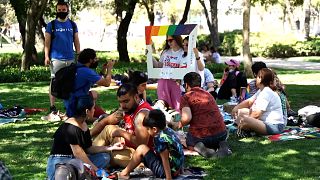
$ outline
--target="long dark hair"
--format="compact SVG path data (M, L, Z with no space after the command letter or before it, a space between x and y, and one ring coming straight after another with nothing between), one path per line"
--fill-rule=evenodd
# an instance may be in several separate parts
M187 40L189 44L189 36L188 36L184 38L183 41ZM182 57L186 57L188 53L189 52L184 52L182 56Z
M166 38L169 36L171 36L176 42L179 47L183 49L183 44L182 37L179 35L167 35ZM164 46L163 49L163 50L161 54L169 49L170 49L170 47L168 43L167 38Z
M89 95L85 95L87 96L81 96L77 98L75 104L75 108L74 117L86 117L86 111L88 108L88 110L92 109L93 105L94 107L94 102L93 98Z

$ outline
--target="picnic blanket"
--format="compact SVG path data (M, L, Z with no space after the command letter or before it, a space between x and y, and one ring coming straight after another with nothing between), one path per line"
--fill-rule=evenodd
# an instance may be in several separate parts
M23 121L27 118L24 117L22 118L0 118L0 125L6 124L9 123L14 123L18 121Z
M191 179L195 180L198 179L202 179L207 175L203 168L197 167L188 167L184 169L184 173L175 178L175 179L180 180L187 180ZM130 173L130 179L135 180L149 180L160 179L155 177L150 169L146 168L137 168L134 170L135 171Z
M21 106L14 106L14 107L7 109L1 109L0 112L0 125L6 124L9 123L14 123L18 121L22 121L26 119L26 117L25 119L26 114L24 110Z
M269 136L266 137L271 141L286 141L290 140L307 139L311 139L320 138L320 128L314 127L292 127L290 128L285 130L283 133Z

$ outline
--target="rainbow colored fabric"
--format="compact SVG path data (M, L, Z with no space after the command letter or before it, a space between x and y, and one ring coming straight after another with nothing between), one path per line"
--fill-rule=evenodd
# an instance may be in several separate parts
M194 29L197 25L198 24L186 24L184 25L178 25L160 26L147 26L145 27L145 31L146 45L151 45L152 43L151 37L153 36L157 36L174 35L189 35Z

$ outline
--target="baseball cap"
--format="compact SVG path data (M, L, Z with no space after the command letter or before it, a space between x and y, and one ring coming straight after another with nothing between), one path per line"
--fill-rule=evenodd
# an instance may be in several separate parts
M230 65L232 65L238 67L240 66L240 62L234 59L229 59L231 60L227 60L225 63L225 64Z

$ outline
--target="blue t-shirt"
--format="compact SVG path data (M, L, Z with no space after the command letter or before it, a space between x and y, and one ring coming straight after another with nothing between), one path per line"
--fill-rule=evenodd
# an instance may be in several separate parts
M75 81L74 91L71 95L69 99L66 103L67 111L67 115L68 117L72 117L74 115L75 107L75 101L77 97L88 95L91 87L93 85L102 78L101 77L100 75L99 75L93 70L79 63L76 65L78 66Z
M168 149L169 153L169 160L171 171L172 175L173 174L181 169L184 163L184 156L183 147L179 139L175 133L171 128L167 128L161 131L160 131L159 135L155 136L154 139L154 147L156 152L159 153L163 152L164 150Z
M74 60L74 56L73 43L74 34L72 24L70 20L68 18L66 22L61 22L56 19L54 22L55 29L54 32L52 32L52 24L53 23L49 22L46 28L46 33L49 33L52 37L52 33L53 33L54 33L54 37L52 40L50 50L50 58L52 59L67 60ZM75 26L75 33L77 33L78 29L76 25Z

